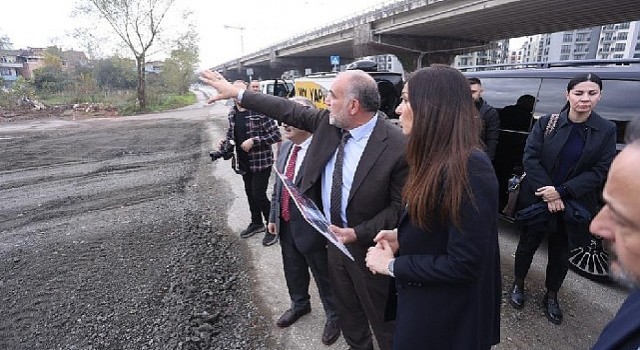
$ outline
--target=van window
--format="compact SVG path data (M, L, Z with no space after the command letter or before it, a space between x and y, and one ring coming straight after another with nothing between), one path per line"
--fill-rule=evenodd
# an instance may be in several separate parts
M483 99L495 108L499 110L506 106L515 105L517 100L520 96L529 94L530 95L536 96L540 85L541 79L537 78L481 78L483 90Z
M567 102L565 94L567 85L571 79L555 79L545 78L542 82L539 93L537 102L535 107L534 114L537 117L550 114L559 113Z

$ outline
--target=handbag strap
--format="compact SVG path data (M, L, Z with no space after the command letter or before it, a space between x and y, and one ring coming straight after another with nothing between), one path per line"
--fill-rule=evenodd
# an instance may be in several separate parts
M552 114L546 126L544 133L544 137L546 137L550 135L553 130L554 130L556 125L559 118L559 114Z

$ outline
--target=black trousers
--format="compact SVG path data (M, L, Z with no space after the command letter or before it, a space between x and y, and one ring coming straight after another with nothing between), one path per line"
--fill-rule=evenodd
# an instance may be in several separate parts
M246 172L243 176L242 174L246 194L251 214L251 223L258 224L264 224L264 222L268 222L270 210L270 202L266 193L271 172L271 168L270 167L266 169L258 172Z
M282 220L280 222L280 241L282 254L284 273L288 290L292 303L291 307L296 310L300 310L309 305L310 301L309 289L310 279L309 269L317 285L319 296L323 306L327 320L337 322L338 318L335 306L335 302L329 279L327 251L326 248L310 252L304 254L299 251L292 236L290 223ZM309 234L321 234L316 232L312 232ZM310 225L308 230L314 230Z
M336 300L340 326L344 337L351 350L373 350L372 329L380 350L392 350L395 322L385 322L384 315L389 287L390 277L378 274L374 275L366 267L364 259L366 252L366 247L350 248L351 252L354 256L355 262L346 257L340 250L330 243L328 247L329 267L331 282Z
M557 218L558 223L556 232L540 229L529 229L521 233L515 256L514 274L516 278L524 279L529 271L533 257L544 237L548 234L548 258L546 270L545 285L548 291L556 292L560 289L568 271L568 257L569 253L568 236L564 222L558 213Z

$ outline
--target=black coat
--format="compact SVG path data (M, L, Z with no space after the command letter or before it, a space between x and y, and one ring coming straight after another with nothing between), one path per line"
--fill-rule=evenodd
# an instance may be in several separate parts
M398 228L399 251L394 266L397 294L396 330L394 341L394 349L488 349L499 341L500 326L501 280L497 222L498 198L498 184L491 164L486 154L477 150L471 155L468 166L470 186L475 200L463 199L461 231L452 224L433 222L427 232L412 224L406 213L402 216Z
M594 346L592 350L635 350L640 348L640 290L634 290L628 297L620 308L613 320L611 320L604 329L597 342Z
M592 217L596 215L600 207L599 202L601 191L607 176L608 170L616 153L616 129L615 124L592 112L590 117L583 124L586 137L583 151L575 166L570 170L566 181L561 185L565 186L571 198L591 213ZM537 188L553 185L552 175L559 165L559 155L570 135L573 126L568 123L568 113L565 111L560 114L555 127L549 135L543 135L551 115L541 117L535 124L527 139L523 160L524 170L527 174L521 185L518 201L518 209L523 209L542 200L534 194ZM586 235L587 225L571 225L567 226L569 236L574 238ZM570 232L577 229L583 232Z

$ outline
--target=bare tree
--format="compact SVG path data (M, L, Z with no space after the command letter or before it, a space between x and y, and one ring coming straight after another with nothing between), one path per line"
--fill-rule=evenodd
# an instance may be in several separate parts
M12 48L12 43L9 37L5 35L0 34L0 50L8 50Z
M78 11L91 14L97 9L101 17L112 27L116 34L135 57L138 80L137 89L137 96L138 106L143 111L146 107L146 84L144 67L146 59L150 49L161 33L163 20L176 0L85 0L86 2L80 4Z

